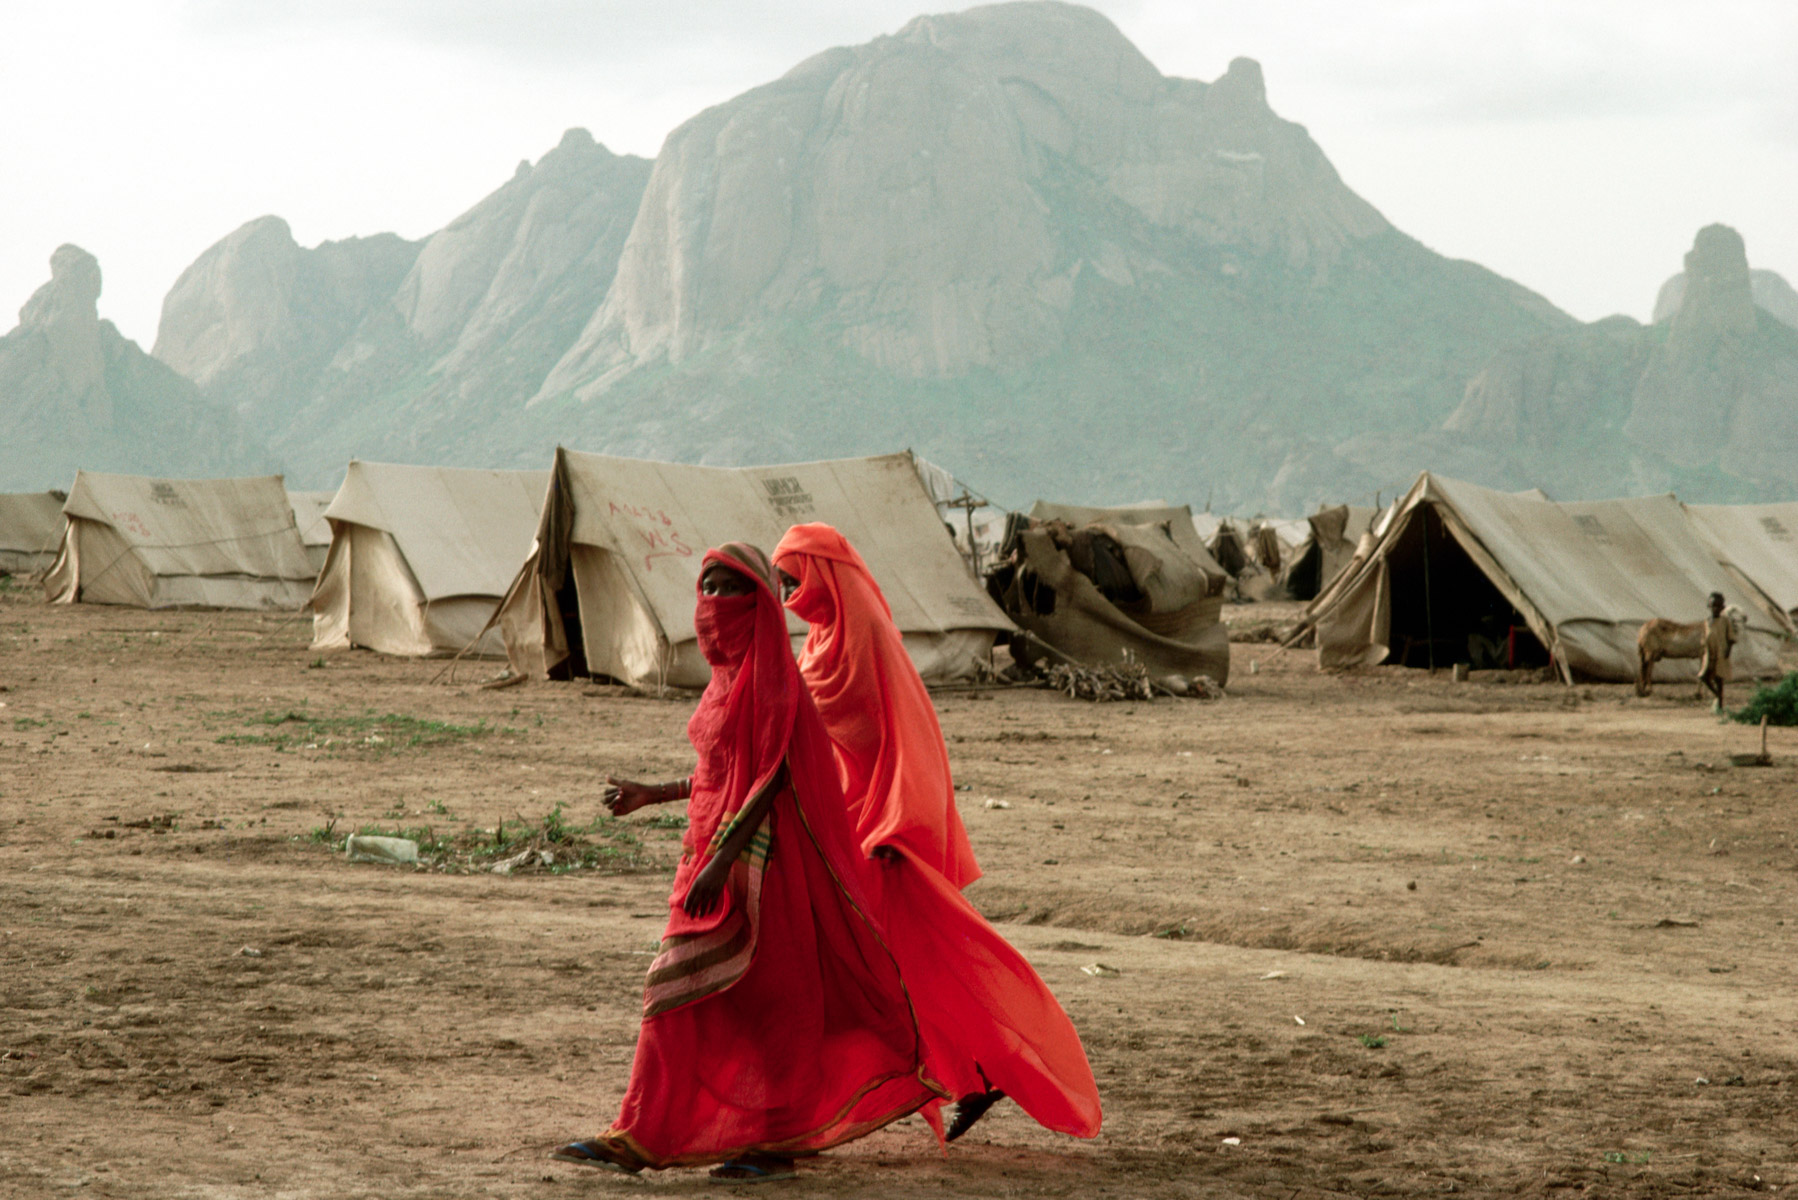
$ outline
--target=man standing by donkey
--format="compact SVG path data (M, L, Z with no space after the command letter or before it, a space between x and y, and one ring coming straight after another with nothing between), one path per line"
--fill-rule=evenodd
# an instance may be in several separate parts
M1725 611L1725 596L1714 591L1709 598L1710 615L1704 625L1704 637L1699 667L1699 683L1714 694L1713 711L1720 714L1724 711L1724 686L1731 676L1730 654L1737 637L1733 623Z

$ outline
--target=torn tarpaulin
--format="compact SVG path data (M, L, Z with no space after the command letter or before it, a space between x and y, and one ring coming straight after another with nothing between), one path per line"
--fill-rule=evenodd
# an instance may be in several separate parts
M1009 540L1007 559L988 577L989 591L1015 622L1032 637L1013 640L1012 657L1028 670L1059 658L1093 666L1109 666L1127 659L1140 663L1150 677L1207 675L1221 684L1228 678L1229 642L1219 618L1226 575L1198 540L1188 509L1101 510L1079 525L1061 519L1033 521Z

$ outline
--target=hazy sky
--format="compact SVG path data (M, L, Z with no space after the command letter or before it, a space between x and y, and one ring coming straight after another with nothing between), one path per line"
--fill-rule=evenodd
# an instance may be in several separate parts
M198 253L245 221L270 212L287 217L301 243L388 230L416 238L441 227L579 124L614 150L653 157L666 133L689 115L773 77L819 49L869 40L936 6L892 0L0 0L0 330L43 280L54 247L72 241L99 256L106 282L100 310L148 348L166 289ZM1751 262L1798 280L1798 11L1792 0L1541 0L1098 0L1104 10L1165 74L1213 80L1237 54L1262 61L1274 110L1308 127L1347 182L1402 229L1447 255L1474 259L1531 287L1584 320L1622 311L1646 320L1658 284L1677 268L1699 225L1722 220L1744 233Z

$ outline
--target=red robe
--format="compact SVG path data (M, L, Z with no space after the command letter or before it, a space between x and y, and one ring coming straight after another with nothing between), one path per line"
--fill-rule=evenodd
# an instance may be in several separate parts
M1047 985L959 891L981 874L955 805L947 751L934 708L874 578L846 539L828 525L812 524L792 527L775 550L776 565L800 582L787 605L812 626L799 664L834 746L843 794L860 843L862 871L880 923L905 979L923 1033L929 1072L959 1096L999 1087L1044 1127L1082 1137L1096 1136L1102 1117L1097 1088L1078 1035ZM903 860L889 865L871 856L878 845L895 848Z
M618 1119L601 1138L625 1163L656 1168L717 1162L749 1153L808 1155L870 1132L941 1097L944 1089L925 1078L917 1027L896 964L873 924L857 873L859 856L845 816L828 738L800 680L766 558L749 546L709 551L704 564L725 563L756 582L754 595L698 598L698 640L714 670L688 728L699 761L661 951L650 967L636 1058ZM762 829L734 863L720 905L702 917L690 917L681 907L689 888L748 803L774 777L784 759L791 782L777 794Z

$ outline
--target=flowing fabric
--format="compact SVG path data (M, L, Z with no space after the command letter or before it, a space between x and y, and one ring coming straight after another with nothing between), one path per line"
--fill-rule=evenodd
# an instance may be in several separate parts
M933 705L875 580L854 548L828 524L793 526L776 549L775 564L799 582L787 605L812 626L798 664L832 741L844 797L861 848L860 865L879 922L907 983L924 1039L929 1072L959 1096L998 1086L1046 1128L1083 1137L1097 1135L1102 1115L1096 1086L1078 1034L1044 981L959 891L981 873L956 808L947 752ZM883 862L872 855L882 845L900 852L898 863Z
M941 1098L944 1090L925 1076L919 1032L896 964L869 914L827 737L798 675L766 558L752 547L734 545L707 552L705 567L722 562L756 583L752 595L699 598L695 624L713 676L688 726L698 761L662 948L651 967L632 1075L617 1120L601 1139L625 1163L656 1168L717 1162L749 1152L806 1155L860 1136ZM776 789L763 825L733 865L720 903L706 915L690 917L681 906L693 882L764 789Z

